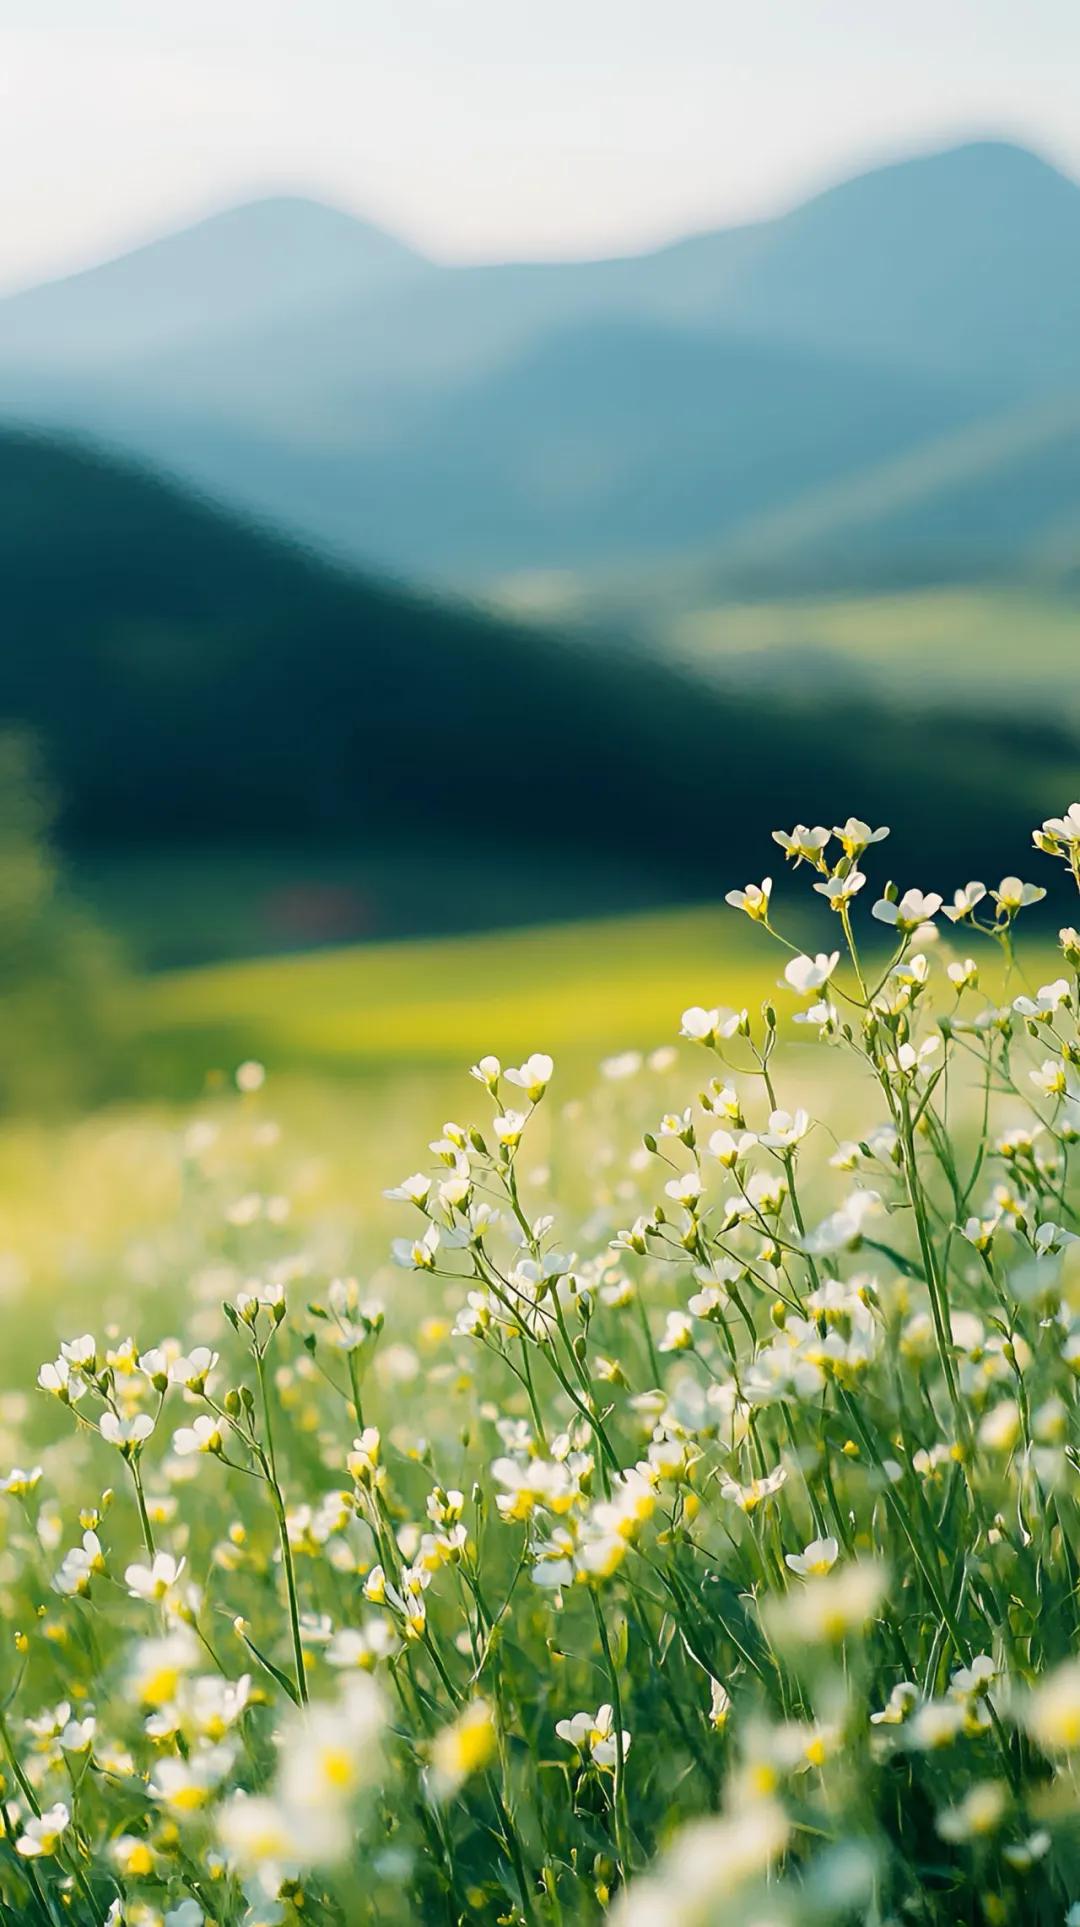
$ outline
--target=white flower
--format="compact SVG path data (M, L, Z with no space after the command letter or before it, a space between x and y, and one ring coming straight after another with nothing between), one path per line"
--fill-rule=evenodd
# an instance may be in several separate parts
M512 1148L517 1145L527 1122L525 1114L509 1109L507 1112L494 1118L493 1127L499 1144L505 1148Z
M959 1737L965 1726L965 1709L958 1701L934 1700L921 1706L908 1723L907 1742L917 1750L934 1751L950 1745Z
M381 1736L386 1718L381 1692L368 1675L360 1671L347 1677L347 1689L339 1703L314 1704L293 1711L283 1727L278 1792L287 1810L303 1817L316 1831L324 1818L349 1806L360 1791L377 1777L381 1764Z
M879 1194L871 1190L857 1190L851 1193L841 1208L821 1223L805 1240L805 1249L815 1255L827 1254L856 1246L863 1236L868 1222L883 1214L884 1208Z
M159 1760L149 1786L151 1796L179 1817L199 1812L209 1804L217 1788L231 1770L234 1760L234 1752L231 1744L198 1748L187 1757L167 1756Z
M926 1075L930 1067L930 1060L934 1058L941 1046L941 1038L936 1035L927 1038L916 1047L908 1042L901 1044L894 1058L889 1059L890 1067L905 1077L918 1078Z
M395 1649L397 1641L393 1628L387 1620L373 1616L365 1621L361 1628L342 1628L335 1632L326 1648L327 1664L342 1670L357 1668L363 1671L372 1671L380 1659L388 1657Z
M43 1474L43 1469L40 1465L29 1469L15 1467L7 1476L0 1480L0 1493L20 1497L27 1496L35 1490Z
M782 1465L766 1476L753 1479L749 1485L741 1485L727 1474L721 1474L719 1486L722 1496L735 1504L746 1514L752 1513L765 1501L774 1496L785 1484L787 1476L786 1470Z
M830 979L839 961L839 950L831 953L819 953L813 958L807 955L800 955L791 959L785 967L784 976L787 984L801 996L806 996L823 987Z
M58 1802L38 1817L33 1817L28 1820L23 1831L16 1839L16 1851L24 1858L49 1857L57 1852L61 1839L70 1822L70 1811L64 1803Z
M603 1768L615 1767L618 1756L618 1746L612 1706L606 1704L599 1707L595 1715L582 1712L556 1723L555 1733L580 1753L588 1752L594 1764ZM624 1759L631 1746L631 1734L624 1729L621 1733L622 1751Z
M1037 1745L1049 1753L1074 1752L1080 1747L1080 1660L1069 1659L1041 1678L1039 1683L1018 1709L1021 1722Z
M798 823L792 832L773 831L772 838L797 865L801 861L816 863L829 840L830 831L823 826L810 827Z
M1001 1850L1003 1860L1016 1872L1026 1872L1049 1852L1052 1842L1051 1834L1046 1829L1039 1829L1022 1840L1004 1844ZM1065 1915L1065 1927L1080 1927L1080 1903L1074 1903Z
M881 1710L870 1714L871 1723L875 1725L898 1725L904 1723L918 1702L919 1690L915 1683L908 1681L902 1681L892 1687L886 1706Z
M199 1649L192 1635L185 1629L178 1629L165 1637L140 1641L133 1653L130 1676L130 1687L133 1698L141 1704L160 1708L175 1701L183 1677L195 1667L199 1657Z
M825 896L834 911L839 912L846 907L847 903L865 886L866 876L857 869L852 869L846 877L833 876L822 882L815 883L813 887L816 892Z
M163 1601L179 1580L185 1565L185 1559L177 1560L167 1552L157 1552L150 1566L137 1563L128 1566L124 1575L130 1596L157 1603Z
M691 1296L688 1302L688 1310L692 1316L710 1322L723 1323L722 1314L729 1301L729 1294L721 1285L708 1284L699 1292Z
M1080 803L1072 803L1063 817L1045 819L1042 828L1043 836L1054 841L1060 841L1073 845L1080 844Z
M1024 995L1017 997L1014 1001L1013 1008L1020 1015L1037 1022L1046 1022L1061 1007L1069 1008L1071 1004L1071 993L1068 981L1063 978L1040 987L1034 999Z
M181 1457L202 1453L219 1453L222 1449L222 1437L219 1422L208 1415L199 1415L191 1426L178 1429L173 1438L173 1451Z
M154 1421L148 1413L137 1413L130 1419L119 1417L109 1410L102 1414L99 1424L100 1434L105 1442L112 1444L127 1455L150 1436L154 1429Z
M709 1009L694 1005L682 1013L680 1035L705 1046L714 1047L720 1039L729 1039L746 1026L747 1013L743 1011L736 1013L715 1008Z
M692 1210L703 1192L703 1183L698 1173L694 1170L690 1170L665 1183L665 1193L674 1201Z
M996 1781L980 1781L970 1788L958 1804L939 1813L936 1822L937 1830L941 1838L951 1843L961 1843L993 1833L1002 1821L1009 1803L1008 1789L1003 1783Z
M778 1639L806 1645L837 1644L850 1634L860 1632L875 1612L888 1584L885 1568L877 1562L858 1560L808 1579L804 1586L770 1599L764 1610L769 1628Z
M65 1596L84 1596L88 1591L92 1578L104 1573L106 1569L104 1556L100 1542L95 1532L88 1530L83 1533L82 1544L69 1550L65 1555L60 1567L53 1579L53 1589Z
M270 1313L275 1323L280 1323L285 1314L286 1305L284 1283L280 1280L254 1286L237 1293L234 1300L235 1309L244 1323L254 1327L261 1312L265 1310Z
M398 1185L384 1191L383 1196L390 1200L410 1202L419 1206L425 1202L431 1189L432 1179L424 1173L415 1173L405 1179Z
M76 1754L91 1751L96 1728L96 1720L91 1715L80 1720L67 1722L60 1735L60 1744L64 1751Z
M871 914L878 920L895 927L902 933L909 933L936 916L942 905L941 896L935 893L926 894L914 888L907 890L897 904L884 898L874 904Z
M847 856L857 858L866 848L887 838L890 833L889 827L882 827L872 830L864 821L850 816L842 827L834 827L833 834L838 838Z
M967 958L960 962L952 962L947 965L947 974L950 981L958 991L968 988L976 988L978 981L978 966L973 959Z
M192 1898L180 1902L177 1906L169 1909L164 1916L163 1927L203 1927L207 1917L200 1903Z
M87 1389L86 1381L79 1371L73 1369L67 1358L61 1355L55 1361L43 1363L39 1369L37 1381L39 1387L67 1404L74 1403L84 1395Z
M664 1335L659 1344L659 1349L661 1353L692 1350L694 1346L693 1328L690 1319L677 1310L667 1313Z
M498 1738L493 1706L486 1699L478 1698L469 1702L452 1722L440 1730L432 1745L432 1790L438 1799L446 1799L468 1778L487 1767L496 1753Z
M733 1170L740 1158L753 1148L757 1141L755 1134L743 1132L736 1136L725 1130L719 1130L711 1134L708 1143L708 1148L711 1153L725 1169Z
M815 1025L823 1037L835 1034L839 1019L839 1013L836 1006L826 1000L822 1000L807 1009L794 1014L794 1022Z
M1063 1096L1067 1093L1068 1083L1066 1067L1061 1059L1045 1059L1039 1070L1029 1072L1029 1079L1040 1093L1046 1096Z
M188 1390L198 1393L204 1391L208 1376L218 1363L219 1354L204 1346L193 1348L189 1355L176 1357L169 1365L170 1383L183 1385Z
M714 1729L720 1732L727 1723L731 1709L731 1698L725 1686L716 1678L710 1678L710 1722Z
M37 1716L28 1716L24 1721L25 1729L39 1741L55 1739L68 1723L71 1715L70 1701L64 1700L54 1707L46 1710Z
M991 892L992 899L998 904L1000 914L1007 916L1013 916L1021 909L1044 899L1047 891L1042 887L1022 882L1019 878L1010 875L1002 879L997 890Z
M61 1344L61 1354L71 1366L92 1375L96 1365L97 1343L92 1334L85 1334L79 1338Z
M735 889L726 893L725 900L729 905L743 910L752 920L767 921L772 887L772 877L765 877L760 885L750 883L742 890Z
M404 1269L433 1270L440 1241L440 1231L438 1225L430 1224L420 1239L395 1239L392 1243L392 1251L395 1263Z
M763 1146L774 1149L790 1149L805 1137L810 1128L810 1119L807 1110L800 1108L793 1115L783 1110L776 1110L770 1113L767 1132L761 1135L760 1141Z
M791 1917L770 1908L767 1914L758 1904L757 1883L785 1848L791 1826L778 1800L759 1797L729 1813L690 1822L679 1829L654 1869L633 1881L619 1898L612 1915L613 1927L698 1927L699 1923L769 1922Z
M964 921L971 916L978 905L987 895L986 887L981 881L970 881L962 888L958 888L954 893L952 906L945 906L944 914L952 922Z
M520 1067L507 1069L505 1075L507 1081L524 1090L530 1102L535 1103L542 1097L553 1074L553 1059L544 1053L533 1053Z
M839 1551L838 1542L834 1536L812 1540L800 1555L785 1555L785 1563L793 1571L803 1577L827 1574L836 1563Z

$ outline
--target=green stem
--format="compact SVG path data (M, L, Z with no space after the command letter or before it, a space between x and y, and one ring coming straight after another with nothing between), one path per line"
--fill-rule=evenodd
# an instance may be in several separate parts
M616 1840L616 1847L621 1879L625 1883L629 1878L631 1870L629 1825L625 1779L625 1760L623 1734L623 1715L620 1683L602 1609L595 1589L590 1587L590 1594L610 1685L615 1726L615 1746L616 1754L612 1803Z
M145 1500L145 1495L137 1458L133 1455L128 1461L130 1468L134 1487L143 1541L152 1562L156 1553L154 1538Z
M308 1696L294 1564L288 1534L285 1502L277 1475L269 1395L262 1352L256 1351L255 1356L266 1434L266 1452L259 1448L263 1472L270 1491L277 1524L283 1566L285 1575L297 1692L300 1703L306 1705Z

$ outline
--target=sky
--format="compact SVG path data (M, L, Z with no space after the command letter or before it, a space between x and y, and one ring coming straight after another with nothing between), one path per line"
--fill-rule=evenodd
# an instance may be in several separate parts
M88 264L205 212L266 191L306 191L375 220L440 258L462 260L583 256L635 249L693 230L768 214L870 162L976 135L1000 134L1026 142L1079 175L1080 6L1073 0L92 0L0 0L0 287L11 288Z

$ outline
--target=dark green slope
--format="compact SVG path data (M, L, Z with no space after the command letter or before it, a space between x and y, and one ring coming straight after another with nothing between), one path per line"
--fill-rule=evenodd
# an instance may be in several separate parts
M637 654L536 633L416 599L327 566L141 472L80 447L11 433L0 437L0 578L4 585L0 715L37 731L65 803L68 842L164 847L170 844L420 845L456 868L467 892L471 852L498 846L514 858L589 852L649 874L656 896L712 895L744 864L759 868L769 827L851 809L897 821L896 859L931 846L965 866L990 859L1001 835L1014 865L1022 860L1024 813L1061 804L1060 786L1071 784L1072 745L1049 725L1038 734L971 719L879 716L835 698L822 706L726 697ZM1006 761L1014 778L1006 795L999 777Z

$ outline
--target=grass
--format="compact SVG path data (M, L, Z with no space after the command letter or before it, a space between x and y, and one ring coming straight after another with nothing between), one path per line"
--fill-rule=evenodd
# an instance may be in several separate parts
M943 971L901 1011L848 1016L847 1044L772 1039L758 1009L786 954L731 911L711 910L217 966L135 982L129 1010L148 1066L166 1043L194 1085L219 1064L197 1107L157 1101L50 1128L28 1122L0 1131L0 1284L9 1290L0 1465L18 1465L3 1503L4 1621L19 1653L1 1737L15 1779L0 1870L0 1913L96 1927L119 1881L128 1912L190 1896L221 1927L252 1927L244 1876L278 1889L281 1841L303 1879L303 1918L360 1924L493 1919L518 1927L780 1919L795 1927L900 1919L1059 1923L1075 1886L1077 1716L1076 1505L1069 1478L1076 1414L1075 1274L1057 1220L1080 1223L1051 1122L1023 1102L1049 1037L1077 1056L1074 1005L1039 1033L937 1029L955 1003ZM671 1042L684 1003L749 1003L752 1031L717 1058L686 1042L627 1081L595 1079L596 1059L615 1047ZM519 1086L469 1081L468 1061L492 1046L506 1058L549 1047L558 1063L533 1067L529 1118L507 1123ZM74 1342L76 1415L26 1392L59 1335ZM750 1131L734 1173L716 1126L708 1079L732 1084ZM424 1147L446 1117L476 1125L455 1180ZM949 1060L919 1082L893 1048L904 1027ZM268 1085L240 1096L223 1073L253 1051L268 1058ZM1005 994L1055 974L1053 954L1034 942ZM431 1165L413 1203L389 1204L382 1186ZM971 1208L987 1223L985 1262L956 1230ZM779 926L824 941L837 924L813 903L814 924ZM864 902L861 917L876 979L882 937ZM859 1153L831 1164L837 1137L874 1146ZM694 1132L656 1123L687 1104ZM236 1877L205 1875L223 1846ZM981 997L1006 992L990 961ZM840 966L837 999L864 974ZM1011 1210L987 1216L999 1180ZM68 1394L64 1360L44 1380ZM1032 1227L1055 1234L1037 1257Z
M780 668L802 686L810 677L892 699L903 694L905 706L963 700L1000 706L1020 698L1027 712L1044 713L1048 688L1054 691L1054 715L1077 715L1074 669L1080 637L1080 604L1074 596L1033 585L955 584L891 592L836 594L742 601L722 600L708 588L705 566L695 563L644 570L632 588L569 576L547 580L542 597L536 584L525 597L513 583L505 586L499 606L527 615L532 607L546 621L557 615L589 625L632 627L653 643L730 678L775 676ZM1030 677L1031 662L1039 662L1038 678Z
M193 1100L208 1117L228 1112L232 1070L252 1056L269 1066L267 1104L297 1149L293 1190L304 1216L352 1214L359 1193L373 1250L385 1250L395 1224L380 1191L416 1165L417 1152L448 1118L468 1113L476 1095L467 1066L489 1050L511 1063L540 1048L556 1057L560 1101L583 1099L595 1085L598 1063L612 1053L670 1043L690 1002L757 1008L776 987L783 959L762 934L724 906L606 919L460 938L349 947L137 977L128 988L129 1050L115 1078L113 1104L67 1121L13 1116L0 1127L0 1303L18 1304L18 1360L68 1308L157 1275L153 1228L182 1210L179 1140ZM838 1129L847 1128L842 1066L790 1031L787 1048L801 1080L833 1079L829 1102ZM1054 957L1037 946L1023 961L1025 982L1056 975ZM688 1044L680 1050L679 1090L698 1073L699 1057ZM655 1084L657 1116L674 1094L667 1076ZM821 919L804 941L817 949L833 934ZM793 1000L777 993L781 1015Z
M728 670L782 650L806 652L819 661L824 657L893 693L915 680L918 700L937 700L965 693L981 702L1010 700L1022 693L1027 704L1042 709L1048 685L1056 687L1055 705L1077 710L1080 702L1072 688L1072 672L1080 639L1080 606L1069 597L1025 589L956 586L894 594L838 596L691 608L672 617L664 632L671 647L700 663L704 660ZM1040 666L1037 685L1031 686L1026 667L1034 656Z
M653 1045L669 1037L687 1003L760 1001L777 978L773 959L728 910L707 908L584 922L461 938L349 947L300 956L231 963L144 979L134 991L137 1026L151 1048L209 1063L254 1055L278 1066L351 1073L466 1065L486 1049L512 1057L538 1047L597 1060L609 1052Z

